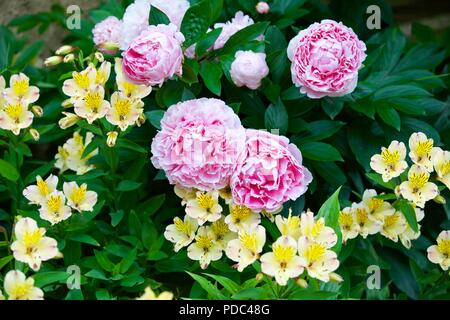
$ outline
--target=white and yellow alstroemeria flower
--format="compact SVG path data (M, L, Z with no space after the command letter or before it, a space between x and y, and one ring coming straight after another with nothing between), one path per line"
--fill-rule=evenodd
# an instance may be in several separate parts
M354 211L359 234L364 238L367 238L367 236L379 232L381 228L382 222L378 221L374 216L370 215L369 210L364 203L353 203L352 208Z
M182 203L181 201L182 206L186 205L188 200L191 200L196 198L196 194L197 190L193 188L185 188L178 185L175 185L174 187L174 191L177 196L182 199Z
M114 92L111 97L111 107L106 115L106 118L109 123L116 125L124 132L127 128L135 123L141 114L143 114L143 109L144 103L140 100L134 100L127 97L121 92Z
M238 238L233 240L229 241L225 251L227 257L236 262L238 262L236 266L238 271L241 272L248 266L250 265L258 259L259 255L262 251L266 240L266 233L264 227L258 225L256 226L252 226L245 229L240 229L238 234Z
M58 255L57 241L54 239L49 237L45 237L46 230L43 228L39 228L35 220L28 218L22 218L17 221L14 228L14 232L16 240L11 244L11 249L16 260L27 264L35 271L40 269L42 261L46 261L51 259Z
M103 61L105 62L102 62L98 69L96 70L96 74L95 83L98 85L105 86L105 85L108 80L110 76L111 68L111 63L107 61ZM95 68L92 64L91 67L95 69Z
M5 106L6 102L4 96L4 92L6 85L6 83L4 77L0 75L0 111Z
M391 215L395 212L395 208L393 208L391 204L381 199L377 198L377 192L372 189L364 190L362 202L365 204L369 211L369 214L373 216L378 220L382 222L385 216Z
M416 132L411 135L409 141L409 147L410 149L409 156L414 163L419 166L423 166L428 172L433 172L433 165L431 159L431 152L433 148L433 139L428 139L424 133L420 132Z
M296 215L292 215L292 211L293 210L289 209L289 214L287 218L284 217L278 214L275 218L275 223L278 229L283 236L289 236L295 239L296 241L301 236L301 232L300 225L301 221L300 217Z
M63 93L71 98L72 103L76 101L84 98L86 94L90 91L96 86L96 82L97 72L95 68L91 65L84 70L80 72L73 71L72 78L64 81L62 89Z
M4 282L4 290L8 297L8 300L43 300L44 294L42 290L34 286L34 279L31 277L26 278L25 274L18 270L11 270L5 275Z
M76 100L74 103L74 110L77 115L82 118L86 119L89 124L92 124L96 119L100 119L104 117L108 113L110 109L110 105L108 101L104 100L104 88L101 86L97 86L90 90L86 93L83 99Z
M218 192L214 190L209 192L197 191L195 199L191 199L187 201L186 206L186 213L193 218L198 220L199 225L202 226L206 221L213 222L221 218L222 207L218 204Z
M237 237L236 233L230 230L228 225L223 218L220 219L215 221L211 223L209 227L212 233L213 239L215 243L219 245L219 247L223 250L225 250L226 246L227 246L228 242Z
M261 263L261 271L267 275L275 277L276 282L281 285L286 285L289 279L297 277L302 274L304 270L303 266L304 266L303 260L297 255L297 242L292 237L286 236L280 236L272 245L272 252L269 252L262 255L260 259Z
M64 194L59 191L54 191L53 193L49 194L45 202L44 202L39 210L40 216L42 219L48 221L53 225L58 223L69 218L72 213L70 208L65 204L66 200Z
M87 132L85 139L77 132L74 132L73 137L67 140L62 147L58 147L58 152L55 156L56 162L55 167L60 169L61 173L68 169L75 171L77 175L83 174L94 168L94 165L89 165L87 162L89 159L98 154L98 148L93 151L84 157L82 157L85 149L92 141L94 136L92 132Z
M173 294L172 292L164 291L157 295L154 292L151 288L152 287L146 287L145 290L144 294L135 300L172 300L173 298Z
M229 205L229 210L230 214L225 217L225 221L228 225L231 231L236 232L243 230L249 227L253 227L259 224L261 220L260 214L254 212L250 209L245 206L241 205L233 204L233 203Z
M421 226L419 225L418 224L419 230L420 231L416 232L407 224L405 231L399 235L399 237L404 247L409 248L407 249L411 248L411 241L419 238L421 233L420 230ZM416 219L417 223L424 219L424 210L423 210L419 208L415 208Z
M355 211L354 209L350 207L346 207L339 213L338 222L341 230L343 243L345 244L347 240L356 238L358 236L359 232L359 226L357 222Z
M405 160L406 154L406 148L404 142L400 142L393 140L388 148L382 147L381 154L372 155L370 164L371 168L376 172L382 175L383 182L387 182L393 178L398 176L409 166Z
M87 190L87 186L85 182L79 186L76 182L64 182L63 187L64 194L67 200L67 205L79 212L86 211L92 211L97 201L97 192Z
M27 107L28 105L37 101L39 97L39 88L35 86L29 86L29 78L25 74L21 73L20 74L12 75L10 79L10 87L3 90L4 97L7 103L7 104L14 105L21 104Z
M150 94L152 90L152 86L140 85L134 84L128 81L127 80L123 72L122 65L122 59L116 57L115 64L116 82L119 90L127 97L131 99L135 99L139 100L142 99Z
M327 249L335 245L337 241L337 236L334 231L331 227L325 226L325 221L323 217L316 220L314 216L314 213L308 210L308 211L303 213L300 217L301 221L300 226L301 231L301 235L306 237L310 240L324 245Z
M230 205L231 204L233 199L232 196L232 192L230 187L229 186L225 186L227 187L218 190L219 194L220 197L224 200L226 204Z
M16 102L18 103L7 104L4 108L0 110L0 128L6 130L12 131L15 135L19 135L20 131L30 126L32 123L34 115L30 110L29 112L27 105L21 102Z
M400 235L405 232L406 228L408 224L401 211L397 211L390 215L385 215L383 221L383 225L381 226L380 233L387 238L394 242L398 241Z
M405 181L400 184L400 192L403 197L408 200L412 202L417 206L423 208L426 202L435 198L439 194L437 186L433 183L429 182L430 173L422 166L412 165L408 173L408 181Z
M215 261L219 260L222 256L222 250L221 246L214 241L214 235L209 227L203 226L198 229L197 234L195 238L195 242L190 245L187 250L187 254L190 259L194 260L199 261L200 265L202 269L206 269L211 261Z
M445 151L440 148L433 148L431 155L431 159L435 170L437 175L437 179L443 183L446 187L450 189L450 151Z
M298 253L303 265L307 271L309 276L320 280L326 282L330 281L330 273L334 272L339 266L339 262L336 253L332 251L327 249L325 245L311 240L304 236L301 236L298 241Z
M40 175L36 176L36 185L31 185L23 190L23 195L28 199L30 204L42 205L46 200L49 194L55 191L58 183L58 177L51 174L47 178L44 182Z
M164 237L170 242L174 243L174 251L177 252L182 248L187 246L194 240L195 236L198 226L197 220L186 215L182 221L178 216L173 219L173 224L167 226L164 233Z
M449 270L450 264L450 230L445 230L447 231L442 231L439 235L437 239L437 245L430 246L427 250L428 255L428 259L435 264L439 264L441 268L445 271Z

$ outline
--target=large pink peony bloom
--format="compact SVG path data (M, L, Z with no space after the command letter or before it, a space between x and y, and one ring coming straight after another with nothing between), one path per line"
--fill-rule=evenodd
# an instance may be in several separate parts
M289 199L294 200L306 192L308 185L312 180L312 176L308 169L302 165L302 156L298 148L294 145L289 143L289 140L283 136L279 136L263 131L248 129L246 131L246 148L240 159L240 163L235 173L231 179L231 187L233 199L235 203L246 206L256 211L266 210L268 212L272 212L276 211Z
M186 188L195 188L206 191L223 188L229 184L230 178L236 167L239 155L243 152L245 144L245 130L241 125L239 117L222 100L202 98L178 103L169 108L161 121L161 130L152 141L151 150L153 155L151 159L154 166L164 170L170 183L179 185Z
M136 84L143 84L152 86L157 85L161 86L166 79L171 78L174 74L178 75L182 75L182 68L183 54L181 45L184 41L184 37L181 33L177 31L177 27L173 24L165 25L161 24L156 26L150 26L134 39L126 51L122 52L123 60L123 69L124 73L129 80Z
M235 55L235 60L232 62L230 72L231 77L236 86L240 87L245 86L251 89L256 90L261 84L261 80L269 74L269 69L266 62L266 55L263 53L258 53L251 51L237 51Z
M113 16L107 18L96 24L92 31L93 33L93 39L95 44L98 45L105 43L114 43L119 44L121 40L122 30L122 21L117 18Z
M292 61L291 67L292 79L293 83L300 88L300 93L305 93L311 98L320 98L326 96L342 96L352 92L355 88L357 84L358 70L362 67L362 63L366 57L365 51L366 49L364 42L360 41L352 29L345 26L332 20L324 20L320 23L315 23L311 25L306 29L299 32L299 34L290 41L287 51L288 58Z

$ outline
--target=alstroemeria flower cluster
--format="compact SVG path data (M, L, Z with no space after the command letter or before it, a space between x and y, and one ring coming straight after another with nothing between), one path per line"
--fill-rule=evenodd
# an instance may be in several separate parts
M30 86L29 79L24 73L11 75L9 82L9 88L6 88L6 83L4 77L0 75L0 128L2 129L11 131L15 135L19 135L20 131L31 126L34 117L33 110L30 105L38 100L39 96L39 89L35 86ZM41 111L36 113L42 117L42 109L36 106L35 108L39 108Z
M39 210L40 218L49 222L53 225L69 218L72 214L72 210L75 210L79 212L88 211L93 211L93 208L97 201L97 192L87 190L87 185L84 183L79 185L75 182L64 182L63 187L63 192L57 190L58 180L58 176L50 175L44 180L39 176L36 177L36 185L32 185L23 190L24 197L28 199L30 204L36 205L40 206Z

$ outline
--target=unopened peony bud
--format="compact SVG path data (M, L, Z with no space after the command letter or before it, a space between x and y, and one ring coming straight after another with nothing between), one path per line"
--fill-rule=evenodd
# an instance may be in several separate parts
M433 199L436 203L441 204L446 204L446 200L443 196L439 195L438 195Z
M344 279L338 274L334 272L333 272L329 274L330 280L330 281L340 283L341 281L342 283Z
M43 115L43 111L42 107L38 106L39 105L35 105L31 107L31 110L34 115L38 117L42 117Z
M303 288L307 288L308 286L308 284L306 280L299 278L296 281L297 285L298 285Z
M115 146L118 135L118 132L116 131L112 131L107 133L107 139L106 144L107 142L108 147L113 147Z
M256 11L260 14L265 14L269 13L270 7L267 2L261 1L262 2L258 2L256 6Z
M40 137L40 136L39 132L35 129L34 128L30 128L30 130L29 130L31 137L32 135L33 140L38 141L39 141Z
M136 121L136 125L139 127L145 123L146 119L145 115L144 114L140 114L137 120Z
M100 52L95 52L95 54L94 54L96 59L101 63L105 60L103 54Z
M44 61L44 65L47 67L52 67L57 65L63 62L63 57L59 56L52 56L50 57L49 57Z
M69 53L71 54L66 55L63 60L64 63L70 63L74 61L76 57L75 56L73 53Z
M118 43L112 42L105 42L98 45L97 46L97 47L101 52L112 55L115 55L120 48L120 46Z
M261 281L263 279L264 275L261 273L257 273L259 274L256 274L255 278L257 281Z
M65 117L60 119L58 123L61 129L66 129L76 124L80 119L80 117L79 117L75 114L67 112L63 112L63 113L65 116Z
M56 55L66 55L74 51L76 48L70 45L63 45L55 51Z
M69 108L73 107L73 103L71 99L70 98L65 100L62 103L62 107L65 108Z

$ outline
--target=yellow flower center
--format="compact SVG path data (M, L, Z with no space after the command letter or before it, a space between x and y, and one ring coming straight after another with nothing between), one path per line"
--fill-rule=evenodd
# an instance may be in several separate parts
M123 85L123 89L126 96L129 97L132 95L135 90L137 86L133 84L128 82L124 82Z
M289 262L294 258L296 249L294 248L296 247L288 246L284 246L280 244L273 244L272 249L275 259L279 262L281 267L285 268L288 262Z
M239 239L243 246L254 253L256 253L258 244L257 241L256 234L253 233L253 234L247 232L243 232L245 233L239 235Z
M413 188L413 192L417 192L424 187L427 182L428 182L429 176L427 173L423 172L419 173L412 173L410 177L409 176L409 181L411 184Z
M431 139L427 139L429 140L418 142L418 143L416 147L416 155L418 156L419 160L419 161L424 157L428 157L429 154L433 147L433 142Z
M38 177L37 180L37 186L41 194L45 196L49 194L49 189L47 183L40 177Z
M358 223L360 226L364 226L368 220L368 215L367 211L363 208L357 208L356 211L356 219Z
M84 184L77 188L77 187L74 188L71 194L71 199L74 204L78 204L82 202L85 198L87 189L87 186Z
M203 192L204 193L199 193L196 198L198 205L205 210L208 211L214 206L215 202L213 198L210 194Z
M5 111L7 115L17 123L19 122L21 117L23 113L23 106L19 103L20 104L8 105L6 106Z
M96 78L95 82L98 84L104 84L106 81L106 76L103 72L99 71L98 70L96 74Z
M62 147L58 147L58 153L63 160L66 160L68 158L69 154L69 153L66 149Z
M382 150L381 155L382 158L386 165L395 165L400 159L400 153L397 151L390 152L389 150L385 148L385 149Z
M318 243L312 243L305 251L305 256L310 265L317 261L318 260L324 255L326 250L324 246Z
M117 114L120 120L123 121L125 118L130 112L131 108L131 104L129 100L127 99L119 99L115 104L114 106Z
M47 202L48 207L51 212L55 213L59 212L60 209L62 205L62 200L61 196L57 195L55 196L50 196Z
M367 203L367 205L369 209L371 212L375 211L381 207L383 205L384 201L382 199L374 198L370 198Z
M189 235L192 231L192 225L188 222L183 222L179 217L175 217L177 218L174 218L174 223L177 231L178 231L184 234Z
M88 73L75 73L73 76L73 78L76 84L81 88L85 90L89 88L90 83L90 79L89 78Z
M227 224L223 221L225 220L217 220L211 224L211 228L217 240L221 240L223 239L225 235L227 235L230 231Z
M440 174L442 177L445 176L450 173L450 161L446 161L446 162L442 164L440 170Z
M11 293L10 295L15 297L15 298L20 300L21 299L25 298L30 292L33 287L33 285L29 283L25 282L26 283L19 284L15 284L11 291Z
M103 100L99 92L90 92L86 95L85 100L85 102L88 108L89 108L94 112L98 112L98 110Z
M243 221L250 216L251 212L252 211L248 208L244 206L240 205L233 205L231 208L231 214L235 223L238 223Z
M36 246L40 241L42 237L42 234L40 230L39 229L32 232L25 232L25 234L23 236L23 242L25 247L27 248L31 248Z
M317 237L320 233L322 230L324 226L324 222L322 218L321 220L316 221L313 226L311 230L311 233L312 237Z
M397 214L391 214L393 215L386 216L384 219L383 228L386 229L387 229L393 226L397 223L399 219L399 215Z
M27 92L29 87L29 83L27 79L24 79L20 80L14 81L13 86L12 88L15 95L20 97L24 96Z
M353 223L353 219L352 214L348 213L340 212L338 219L339 224L340 224L343 229L347 230L351 229L351 227Z
M199 248L200 248L205 252L209 251L209 250L213 245L213 241L206 235L197 235L196 239L196 243Z
M438 239L437 243L438 245L438 249L441 254L442 254L447 258L449 258L450 256L450 240Z

